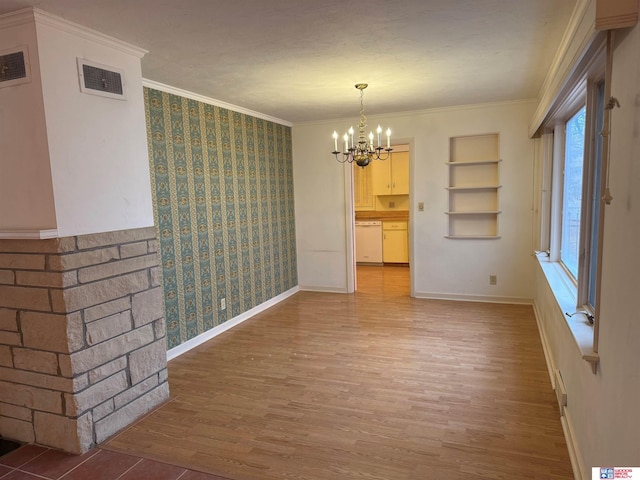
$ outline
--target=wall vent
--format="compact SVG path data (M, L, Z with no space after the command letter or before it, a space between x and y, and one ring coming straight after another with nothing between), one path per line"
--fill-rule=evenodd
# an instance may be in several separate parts
M26 46L22 46L9 50L0 51L0 88L18 85L18 84L27 83L31 81L28 57L28 51Z
M121 70L89 61L85 59L77 58L80 84L80 90L84 93L112 98L122 100L126 99L125 92L125 86L123 73Z
M557 368L554 373L554 388L560 411L561 416L564 416L564 409L567 405L567 392L560 372Z

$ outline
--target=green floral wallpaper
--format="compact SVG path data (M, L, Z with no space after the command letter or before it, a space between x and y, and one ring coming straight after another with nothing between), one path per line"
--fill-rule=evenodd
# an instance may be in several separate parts
M155 220L159 231L166 313L168 348L172 348L260 304L297 285L291 134L292 128L154 89L144 88ZM223 297L226 301L226 311L220 308Z

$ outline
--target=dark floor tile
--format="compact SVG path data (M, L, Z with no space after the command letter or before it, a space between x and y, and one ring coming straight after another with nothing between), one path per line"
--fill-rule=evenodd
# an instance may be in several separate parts
M4 477L7 474L12 471L12 469L8 467L0 465L0 479Z
M118 480L176 480L179 476L187 470L184 468L144 459Z
M4 477L2 477L2 480L42 480L42 477L36 476L29 473L16 470Z
M15 450L0 458L0 464L6 465L12 467L18 467L28 462L38 456L47 451L49 449L33 445L27 445Z
M180 477L180 480L231 480L227 478L200 472L189 470L184 476Z
M78 467L62 477L65 480L114 480L136 464L141 459L134 457L105 450L99 450L98 452Z
M45 476L52 479L57 479L98 453L100 450L92 450L82 455L76 455L54 450L48 450L21 467L20 469L28 472Z

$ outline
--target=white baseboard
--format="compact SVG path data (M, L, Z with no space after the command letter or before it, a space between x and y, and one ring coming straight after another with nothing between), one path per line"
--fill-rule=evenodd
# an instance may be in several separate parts
M492 303L515 304L520 304L531 305L534 300L530 298L514 297L491 296L487 295L470 295L464 294L442 293L419 292L415 292L415 298L441 300L463 301L474 302Z
M306 285L308 286L301 285L299 287L300 291L318 292L323 293L349 293L346 288L341 288L325 286L312 286Z
M281 302L299 291L299 287L296 286L269 300L199 335L167 351L167 362L202 344L250 318L263 311Z

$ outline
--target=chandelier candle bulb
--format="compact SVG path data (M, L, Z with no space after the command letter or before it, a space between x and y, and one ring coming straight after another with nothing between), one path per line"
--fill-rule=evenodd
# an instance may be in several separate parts
M349 148L349 143L348 145L349 138L347 133L345 133L344 136L344 151L345 153L348 152Z
M373 140L374 136L373 132L370 132L369 136L370 144L370 148L372 151L374 147L374 143Z
M354 130L353 127L350 127L349 131L350 141L351 148L353 148L354 144L353 138L354 134Z
M338 135L336 131L334 129L333 136L332 134L334 141L334 151L336 152L338 151L337 147L337 143Z
M381 146L380 139L380 135L382 131L382 128L379 124L376 131L377 133L377 147L379 147Z
M389 129L388 128L386 132L387 140L387 149L391 148L390 147L390 140L391 130Z

